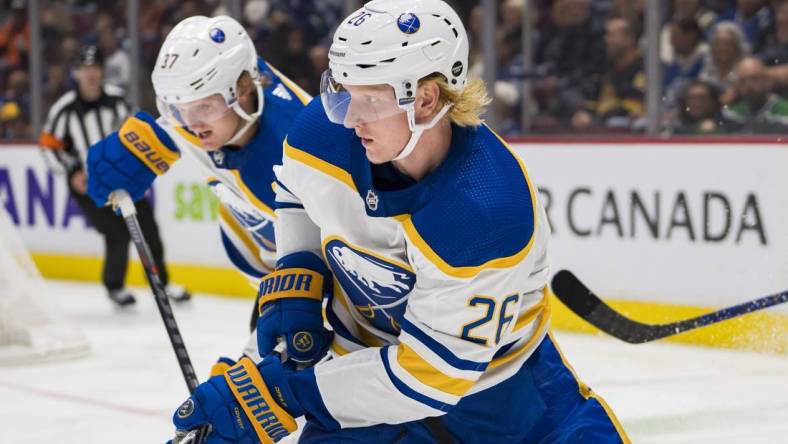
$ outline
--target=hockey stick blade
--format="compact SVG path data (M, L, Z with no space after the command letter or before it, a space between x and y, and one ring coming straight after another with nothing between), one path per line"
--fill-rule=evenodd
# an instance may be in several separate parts
M677 322L662 324L648 324L632 320L617 312L598 297L579 280L574 274L567 270L561 270L553 277L552 284L553 293L574 313L600 330L623 341L634 344L644 343L665 338L698 328L716 323L776 305L788 302L788 291L779 293L719 310L714 312Z

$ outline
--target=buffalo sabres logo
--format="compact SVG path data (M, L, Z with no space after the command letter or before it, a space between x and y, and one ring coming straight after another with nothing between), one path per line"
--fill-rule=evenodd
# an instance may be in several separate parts
M217 180L209 182L210 187L219 200L241 225L249 230L258 245L270 251L274 251L274 227L272 222L264 216L262 212L254 206L239 196L238 194L225 184Z
M297 351L304 353L308 352L313 348L314 342L312 335L308 332L304 331L300 331L295 334L292 339L292 344Z
M194 409L194 402L191 397L184 402L179 407L177 411L177 416L182 419L189 417L193 413Z
M209 152L209 154L212 159L214 163L217 167L221 167L224 163L225 155L220 149L219 151L215 151Z
M415 283L415 273L393 262L364 252L352 247L339 239L333 239L325 244L325 255L340 285L358 311L379 329L396 334L398 321L404 314L407 298Z
M368 207L371 211L376 211L378 207L379 198L378 197L374 191L370 189L367 194L366 199L366 203Z
M411 13L405 13L400 15L397 21L397 25L402 32L406 34L413 34L417 32L420 28L420 21L417 16Z
M210 37L213 41L217 43L221 43L225 41L225 33L219 28L212 28L209 32Z

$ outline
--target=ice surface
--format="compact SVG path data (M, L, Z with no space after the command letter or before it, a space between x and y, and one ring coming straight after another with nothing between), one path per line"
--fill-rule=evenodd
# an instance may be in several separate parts
M138 303L132 310L121 312L111 305L100 286L60 282L51 284L62 315L85 331L94 351L89 358L30 366L0 367L0 443L45 443L56 442L101 443L163 443L172 436L171 414L188 393L150 292L137 289ZM581 378L608 401L635 443L788 443L788 357L763 355L654 343L631 346L606 337L556 333L557 341ZM175 306L176 316L198 376L204 378L218 355L237 356L248 338L247 328L253 301L200 295L189 303Z

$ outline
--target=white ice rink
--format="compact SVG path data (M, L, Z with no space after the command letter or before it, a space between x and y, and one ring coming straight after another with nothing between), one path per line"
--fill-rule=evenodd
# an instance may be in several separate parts
M92 353L88 358L32 366L0 367L0 444L65 442L70 443L164 443L171 435L170 415L188 393L150 293L138 289L138 306L123 313L113 308L98 286L60 282L52 284L63 316L79 326L92 343ZM609 338L557 333L559 344L583 380L604 397L617 414L634 443L788 443L788 357L762 355L660 344L628 345ZM237 355L245 342L252 301L227 298L200 296L185 305L176 306L176 316L199 377L204 378L216 356Z

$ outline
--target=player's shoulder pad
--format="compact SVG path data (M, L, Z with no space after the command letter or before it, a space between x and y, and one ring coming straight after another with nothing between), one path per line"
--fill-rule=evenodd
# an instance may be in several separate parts
M312 97L298 85L275 67L266 61L262 57L258 57L258 68L262 76L267 77L271 82L264 87L264 92L266 96L266 101L271 101L287 103L300 107L304 106L310 101Z
M453 275L470 277L487 267L505 268L516 265L527 255L534 236L536 223L536 190L529 178L522 162L497 135L487 127L461 128L454 126L453 140L462 140L460 154L447 168L439 172L430 203L413 214L406 224L406 229L421 251L444 271Z
M351 145L354 139L354 131L338 124L332 123L325 114L320 97L316 97L300 112L291 126L284 147L284 156L298 160L302 160L306 157L324 163L328 163L345 171L350 172L350 163Z

